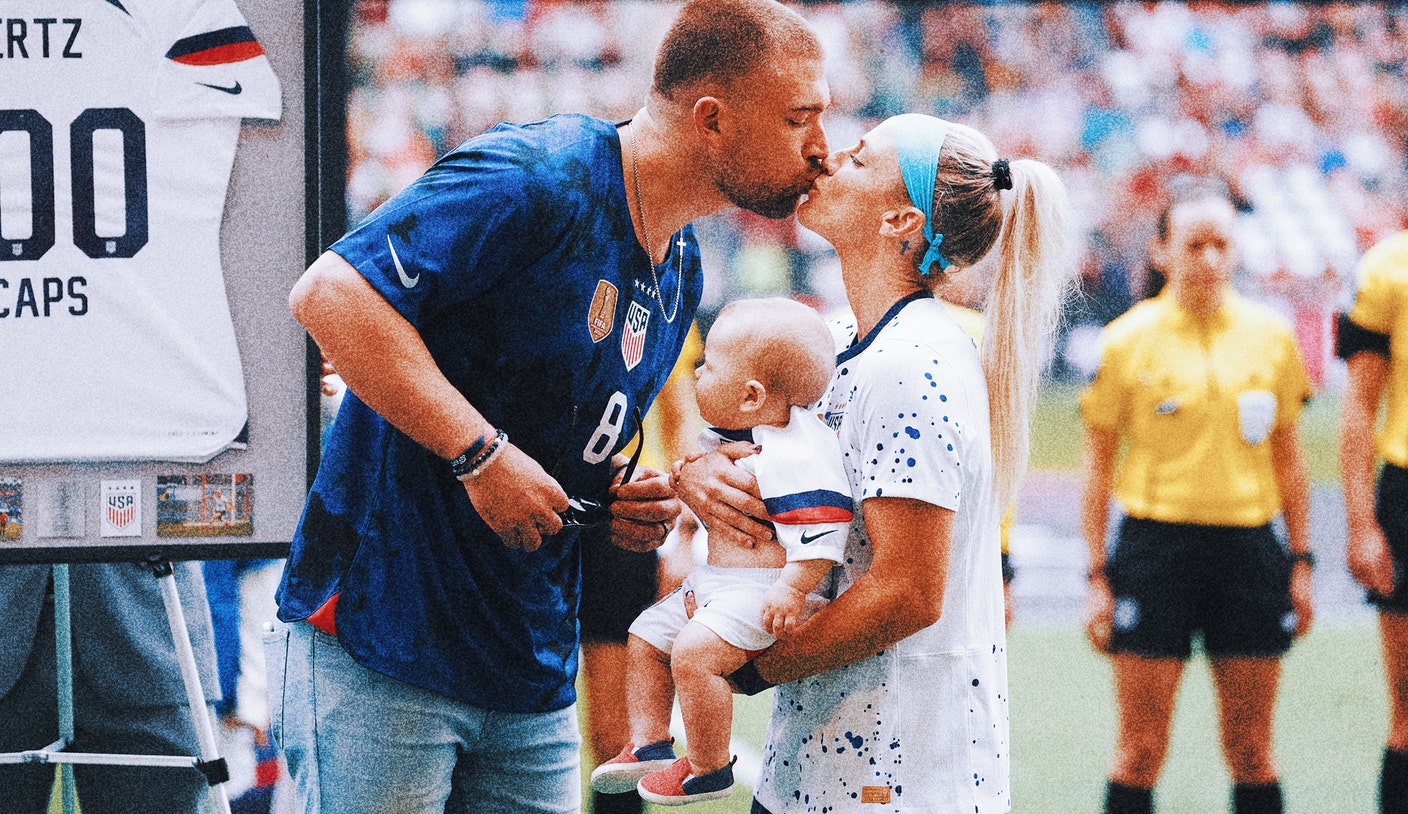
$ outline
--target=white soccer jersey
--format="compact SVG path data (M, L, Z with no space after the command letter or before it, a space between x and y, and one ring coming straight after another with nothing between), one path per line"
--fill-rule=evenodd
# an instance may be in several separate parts
M838 370L823 404L828 423L837 428L852 490L861 507L852 523L838 590L843 592L869 569L871 550L864 528L864 500L876 497L912 497L956 512L942 616L937 623L873 657L821 675L777 687L757 798L773 814L800 812L931 812L935 814L987 814L1009 810L1008 704L998 513L994 504L987 392L976 346L935 299L919 295L898 304L866 339L854 347L855 323L838 329Z
M846 536L853 517L853 501L834 432L810 409L793 405L790 410L788 425L779 428L765 425L752 428L747 434L761 449L758 453L738 460L736 464L754 474L764 503L789 562L813 559L828 559L839 564L842 560ZM729 440L712 429L706 429L700 434L699 445L705 451L711 451Z
M220 264L219 230L242 117L277 120L282 112L277 78L233 0L8 0L0 49L0 349L8 384L0 390L0 462L131 460L205 461L235 443L248 418L244 382Z

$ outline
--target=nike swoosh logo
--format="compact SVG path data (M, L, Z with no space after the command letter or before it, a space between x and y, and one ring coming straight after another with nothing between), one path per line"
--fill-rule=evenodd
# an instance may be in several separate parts
M219 85L215 85L206 83L197 83L197 84L223 92L228 94L235 95L242 93L242 86L237 80L232 87L227 87Z
M817 533L813 535L809 535L804 532L801 536L801 544L806 545L820 538L829 534L835 533L836 529L833 529L828 531Z
M390 249L392 258L399 278L404 287L409 289L415 287L418 283L420 277L419 273L413 277L407 274L391 241L388 234L387 242Z

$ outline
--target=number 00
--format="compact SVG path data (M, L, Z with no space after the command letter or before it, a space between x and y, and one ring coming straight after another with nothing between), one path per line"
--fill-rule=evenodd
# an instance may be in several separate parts
M142 120L127 108L91 108L82 112L70 125L70 140L74 244L91 258L131 258L148 242L148 202L146 164L145 126ZM0 132L24 132L29 135L32 224L31 236L25 240L5 239L1 242L9 250L0 250L0 261L39 260L55 243L55 195L53 126L34 109L0 110ZM125 212L126 231L121 237L102 237L97 234L94 150L94 133L99 130L115 130L122 135Z

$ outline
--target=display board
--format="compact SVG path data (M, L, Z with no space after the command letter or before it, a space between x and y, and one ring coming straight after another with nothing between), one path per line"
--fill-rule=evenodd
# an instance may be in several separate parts
M8 376L0 404L0 561L71 561L269 556L282 553L295 530L316 451L306 334L289 313L287 295L312 252L306 195L318 188L304 176L309 154L318 150L317 128L306 130L306 65L317 64L316 27L304 24L319 6L267 0L18 0L6 9L8 40L0 56L0 218L0 356Z

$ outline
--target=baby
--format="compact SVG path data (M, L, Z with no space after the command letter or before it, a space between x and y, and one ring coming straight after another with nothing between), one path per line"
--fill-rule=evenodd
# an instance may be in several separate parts
M627 694L632 742L592 773L592 787L607 794L636 790L648 801L672 806L731 795L734 781L729 750L733 695L725 677L795 628L825 600L812 592L835 564L840 563L854 508L836 435L812 409L827 389L835 367L832 335L820 316L808 306L784 298L735 301L721 311L706 340L703 362L696 371L699 412L713 427L700 437L706 451L728 441L750 440L759 452L737 462L754 473L779 542L760 543L757 548L711 547L706 565L698 566L676 591L639 615L629 630ZM676 760L668 725L676 691L683 718L689 754ZM691 619L686 613L684 599L692 591L699 607Z

